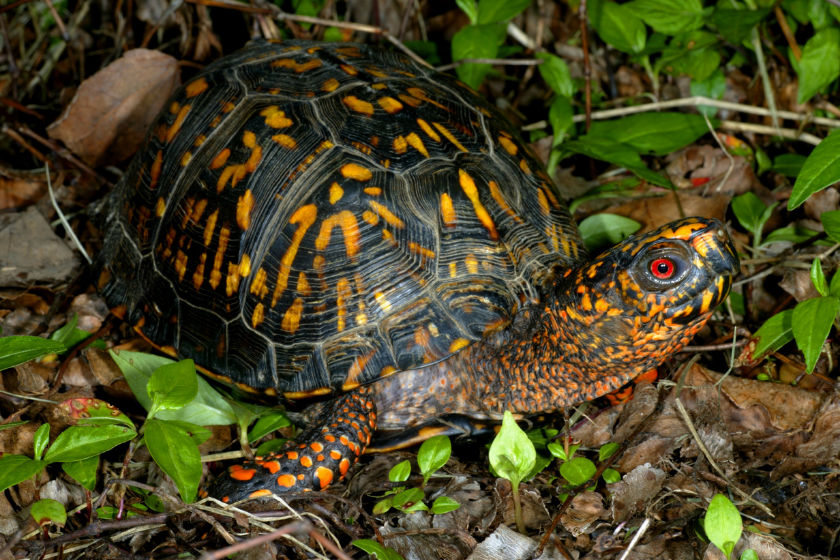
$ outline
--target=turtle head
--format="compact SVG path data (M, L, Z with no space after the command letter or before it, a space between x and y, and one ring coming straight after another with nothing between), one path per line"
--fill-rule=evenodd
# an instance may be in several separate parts
M561 352L568 371L578 371L582 382L579 394L585 398L600 396L661 363L688 343L730 291L733 277L739 269L739 259L724 226L716 219L693 217L671 223L639 236L633 236L589 262L567 272L559 283L549 321L556 349L549 348L546 352Z

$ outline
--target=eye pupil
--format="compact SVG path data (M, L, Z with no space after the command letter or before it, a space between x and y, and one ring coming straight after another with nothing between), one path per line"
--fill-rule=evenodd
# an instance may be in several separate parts
M668 279L674 274L674 265L672 261L664 258L660 258L653 261L651 265L651 271L653 275L660 279Z

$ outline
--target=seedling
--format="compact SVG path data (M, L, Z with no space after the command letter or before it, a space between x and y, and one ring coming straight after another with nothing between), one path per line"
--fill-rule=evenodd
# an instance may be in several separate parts
M716 546L730 559L735 546L742 534L742 521L739 511L725 495L717 494L712 500L706 513L704 527L705 532L710 541Z
M534 445L523 430L518 425L509 411L505 411L502 426L490 448L489 458L492 467L499 476L511 482L517 528L522 535L526 534L524 523L522 518L521 501L519 493L519 485L521 481L533 468L536 462L536 451Z

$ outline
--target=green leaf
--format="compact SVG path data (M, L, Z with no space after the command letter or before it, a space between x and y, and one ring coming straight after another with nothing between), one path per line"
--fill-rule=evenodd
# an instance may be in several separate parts
M840 129L836 129L823 140L812 152L808 157L799 174L789 200L788 207L791 211L799 206L811 195L827 187L840 180Z
M662 58L662 68L674 75L679 75L684 74L698 81L704 81L710 78L713 73L721 66L721 58L720 54L716 49L706 48L692 50L686 50L679 56L671 59L666 62Z
M607 443L599 448L599 463L611 457L620 447L619 443Z
M43 499L32 504L30 513L37 523L42 526L48 524L52 524L63 527L67 520L67 514L63 505L55 500L49 499Z
M499 48L505 37L507 27L503 24L488 24L484 25L471 25L463 28L455 34L452 40L452 54L453 62L464 59L495 58ZM456 68L456 72L459 78L470 87L477 90L483 81L491 66L487 64L466 63Z
M752 192L747 192L742 195L737 196L733 198L731 204L733 212L741 225L748 231L760 239L764 225L771 215L778 203L773 204L769 207Z
M94 456L84 460L62 463L62 468L66 474L78 482L89 491L94 491L96 484L96 478L99 462L99 456Z
M460 507L460 503L450 497L442 496L435 499L431 508L431 512L434 514L441 514L453 511Z
M417 462L424 477L424 486L428 481L429 477L436 471L445 465L451 454L451 443L449 437L444 435L435 436L425 441L421 446L418 452Z
M0 370L8 369L48 354L59 354L65 352L67 349L63 343L32 336L9 336L0 338Z
M634 0L624 5L656 31L668 35L673 35L701 27L703 23L703 6L699 0Z
M505 411L501 428L492 443L489 452L489 458L491 465L499 476L510 481L513 486L518 486L519 482L531 471L536 462L536 451L534 445L518 425L509 411Z
M823 272L820 260L816 258L812 261L812 266L810 272L810 276L813 284L818 293L823 296L829 296L829 288Z
M420 488L413 488L402 491L391 498L393 508L402 509L406 507L410 507L423 500L425 496L423 492Z
M4 491L12 486L16 485L38 474L48 463L45 461L34 460L22 455L6 455L0 458L0 492Z
M795 178L798 176L807 158L804 156L797 154L783 154L774 159L772 170L788 177Z
M388 512L393 506L392 502L392 498L388 498L381 500L374 505L373 510L373 515L381 515Z
M840 210L821 213L820 217L824 230L830 239L836 242L840 242Z
M799 88L797 98L799 104L806 103L817 93L840 76L840 29L830 28L819 32L807 42L802 51L802 57L799 62Z
M579 223L579 229L589 253L595 254L607 248L618 244L641 228L641 224L629 218L609 213L593 214Z
M745 549L742 553L739 560L759 560L759 557L756 551L752 549Z
M725 3L718 6L713 15L713 22L722 36L729 42L736 45L741 43L750 37L752 29L766 17L773 10L769 8L753 10L736 10L730 5Z
M756 146L755 154L757 166L756 175L761 175L766 172L772 169L772 161L765 151L758 146Z
M812 373L820 355L822 348L831 328L840 303L840 298L833 296L810 299L799 303L793 311L792 323L793 327L793 334L798 346L805 358L807 372Z
M392 482L402 482L407 481L411 473L411 466L410 461L406 460L399 463L392 468L389 473L389 480Z
M352 542L352 544L370 555L375 555L378 560L404 560L397 551L389 547L384 547L374 540L366 539L360 539Z
M108 425L104 426L71 426L64 430L54 441L47 452L44 460L50 462L74 462L97 456L117 446L134 438L136 434L135 430L119 425Z
M592 461L584 457L576 457L560 465L560 472L561 476L574 486L583 484L590 480L598 469Z
M795 226L789 226L791 227L780 228L773 231L762 241L761 245L766 245L779 242L799 243L809 239L818 233L818 232L803 227Z
M478 7L478 24L486 24L506 22L516 16L527 8L530 4L532 0L479 0Z
M67 346L73 332L78 324L78 314L74 313L72 318L63 326L55 331L50 337L51 340L57 341Z
M578 139L564 143L562 147L564 151L582 154L593 158L609 162L620 167L624 167L640 177L655 185L667 188L672 188L670 181L664 177L650 170L642 161L637 151L631 147L607 138L592 137L587 135Z
M27 424L29 422L25 421L19 421L17 422L13 422L5 424L0 424L0 431L13 428L16 427Z
M50 425L46 423L40 426L36 431L33 439L34 459L39 460L41 459L49 441L50 429Z
M102 400L91 398L80 397L63 401L60 406L62 412L74 420L77 425L92 426L99 426L121 424L132 430L136 429L133 422L117 408Z
M729 558L742 533L742 523L740 514L738 510L724 494L717 494L712 500L706 513L704 526L705 532L712 543L716 546Z
M287 440L282 438L278 438L262 442L257 448L255 454L258 456L263 456L279 450L284 447Z
M456 3L461 10L468 16L472 25L474 25L477 23L478 15L478 7L475 0L456 0Z
M204 426L215 425L227 425L236 423L236 417L230 404L202 378L198 377L198 396L189 404L183 408L176 410L168 410L157 412L156 417L163 420L180 420ZM122 351L118 352L111 350L110 354L119 367L138 401L147 411L151 409L152 402L148 395L146 387L154 371L162 365L176 363L171 359L150 354Z
M755 333L754 338L758 340L752 353L754 361L759 360L768 354L778 351L783 346L794 339L793 332L793 310L786 310L775 315L766 321L759 330Z
M194 400L198 392L197 374L193 360L185 360L160 366L152 375L147 386L147 392L153 403L150 416L160 410L174 410L182 408Z
M191 504L195 499L202 471L199 451L190 436L176 426L169 422L157 419L151 419L146 423L145 438L146 444L152 457L165 473L175 481L184 502Z
M615 483L621 481L621 476L619 472L614 469L609 468L604 470L602 474L603 479L608 483Z
M829 295L834 296L840 296L840 272L834 274L831 280L829 287Z
M186 434L190 436L194 443L198 446L210 439L212 436L212 431L204 427L192 423L175 420L176 421L168 420L167 423L182 430Z
M692 96L701 96L713 99L722 99L726 88L726 79L723 73L717 68L709 77L702 81L692 80L690 86L690 92ZM701 115L706 114L710 119L717 114L718 109L712 106L697 106L698 111Z
M544 61L538 68L541 75L545 81L552 89L557 94L563 97L571 98L574 93L574 88L567 64L558 56L545 52L539 52L534 55Z
M561 96L557 96L552 103L549 112L549 122L551 123L553 136L552 147L555 148L563 142L567 131L573 126L573 114L572 107L568 99Z
M703 116L693 114L664 112L666 113L644 113L628 116L621 119L594 121L588 136L592 138L600 138L622 143L641 153L664 156L691 144L710 131ZM712 119L712 127L719 126L719 121Z
M639 54L645 49L647 32L644 23L625 5L603 0L590 0L587 4L587 8L591 22L601 39L610 44L618 50L630 54Z
M253 443L262 437L278 429L290 426L291 423L283 411L273 410L260 417L248 435L248 439L249 443Z
M566 455L564 447L560 444L556 443L549 443L547 446L548 451L554 456L558 458L562 461L567 461L568 459L567 455Z

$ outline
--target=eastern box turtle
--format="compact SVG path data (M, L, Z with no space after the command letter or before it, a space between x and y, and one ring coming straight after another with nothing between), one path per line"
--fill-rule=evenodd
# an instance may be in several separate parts
M344 476L362 452L408 446L435 434L476 434L499 420L505 409L521 415L554 411L607 393L662 362L688 342L728 293L739 260L722 225L714 219L688 218L634 238L591 260L555 186L509 122L479 95L455 79L416 64L402 55L358 44L259 41L208 66L173 96L109 201L106 239L98 261L99 287L111 307L158 348L173 356L193 359L207 374L252 393L284 400L322 397L305 411L309 426L280 452L231 468L209 488L211 494L228 500L289 490L322 489Z

